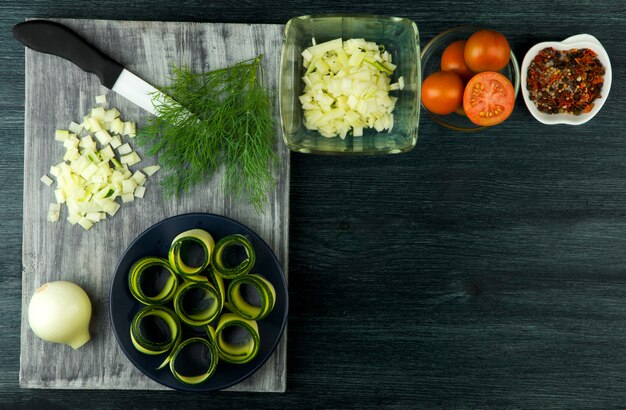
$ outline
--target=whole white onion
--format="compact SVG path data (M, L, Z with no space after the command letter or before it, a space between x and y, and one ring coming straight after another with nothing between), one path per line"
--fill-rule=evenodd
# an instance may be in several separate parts
M47 341L66 344L76 350L90 340L89 326L92 310L91 304L88 296L80 286L68 281L53 281L45 284L38 288L30 301L28 314L30 327L38 337Z

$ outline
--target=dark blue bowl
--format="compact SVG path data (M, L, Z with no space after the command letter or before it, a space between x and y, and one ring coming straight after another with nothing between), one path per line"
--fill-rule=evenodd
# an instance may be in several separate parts
M267 243L249 228L231 219L219 215L203 213L194 213L170 217L150 227L135 239L126 250L119 261L110 289L109 312L114 333L122 350L132 363L148 377L165 386L179 390L193 392L205 392L223 389L241 382L258 370L274 352L284 332L287 323L288 309L288 293L286 279L280 263ZM276 300L274 308L270 315L258 322L261 344L257 356L250 362L243 364L231 364L220 360L216 372L209 380L197 385L187 385L176 380L167 366L160 370L156 370L168 354L152 356L144 354L136 350L130 339L130 325L135 313L144 306L132 296L128 287L128 273L132 264L139 259L146 256L159 256L167 258L167 253L174 237L184 231L195 228L204 229L212 235L216 242L225 236L237 233L245 235L251 242L256 252L256 261L252 271L266 277L274 286L276 293ZM184 325L183 338L202 334L200 329L189 328Z

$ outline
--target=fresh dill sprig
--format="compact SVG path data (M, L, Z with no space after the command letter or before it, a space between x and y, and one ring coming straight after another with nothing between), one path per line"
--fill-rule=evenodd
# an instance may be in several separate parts
M171 85L161 90L181 105L167 104L159 107L159 116L149 118L148 124L140 129L137 138L139 146L147 145L149 155L157 155L166 176L160 181L165 197L178 196L188 191L192 186L209 178L223 165L225 169L225 176L220 188L240 201L246 197L258 212L262 211L267 200L269 190L275 183L272 171L279 159L274 151L276 139L270 99L264 87L261 62L262 54L253 59L240 62L230 67L203 73L192 73L188 68L172 67Z

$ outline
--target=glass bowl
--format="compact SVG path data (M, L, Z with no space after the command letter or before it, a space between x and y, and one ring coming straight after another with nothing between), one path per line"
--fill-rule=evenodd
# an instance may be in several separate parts
M415 146L417 139L421 79L419 37L417 28L414 22L403 18L366 15L318 15L297 17L290 20L285 27L281 53L279 85L279 95L280 115L284 141L291 151L304 153L325 154L374 155L407 152ZM303 92L305 84L302 79L304 73L302 51L311 46L313 37L319 43L339 38L346 40L352 38L363 38L381 45L392 55L392 62L398 66L391 77L392 84L402 75L405 82L404 90L389 92L398 98L393 112L394 122L392 130L379 132L374 129L363 129L363 136L353 137L350 132L343 140L339 137L326 138L315 130L308 130L304 125L304 116L299 97Z
M440 66L442 53L448 45L457 40L465 40L482 28L469 26L462 26L442 32L438 35L429 41L423 49L421 54L422 72L422 79L435 72L441 70ZM458 131L467 132L477 131L488 127L477 125L471 122L466 116L453 113L446 115L441 115L433 113L424 108L433 119L438 123L448 128ZM515 92L515 97L517 97L520 85L520 72L518 63L512 51L511 53L509 64L499 72L507 77L513 85Z

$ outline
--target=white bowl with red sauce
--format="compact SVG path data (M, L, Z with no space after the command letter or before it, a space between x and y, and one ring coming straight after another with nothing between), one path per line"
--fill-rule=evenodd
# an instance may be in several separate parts
M536 119L542 123L550 125L559 124L578 125L586 123L594 117L600 110L606 101L611 87L612 77L611 64L607 53L603 46L594 36L587 34L580 34L568 38L560 42L552 41L538 43L527 52L522 62L521 69L521 90L524 101L529 111ZM552 48L558 51L566 51L574 49L588 49L594 52L598 60L604 68L603 81L601 90L599 96L592 100L593 107L586 112L575 114L568 112L549 113L540 111L535 102L531 98L528 88L528 69L532 61L540 52L547 48Z

